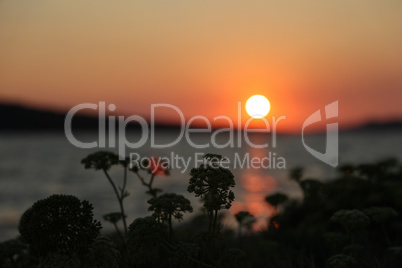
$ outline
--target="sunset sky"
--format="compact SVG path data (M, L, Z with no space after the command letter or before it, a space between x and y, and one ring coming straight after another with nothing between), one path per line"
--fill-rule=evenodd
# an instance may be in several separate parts
M5 101L65 111L78 103L103 101L116 104L118 112L126 115L139 114L148 117L152 103L167 103L175 105L188 117L202 115L211 118L218 115L236 116L237 102L244 104L249 97L255 94L265 95L271 102L270 116L287 115L283 130L296 131L310 114L331 102L339 100L339 123L345 126L376 120L383 121L402 118L402 1L355 0L321 1L157 1L99 0L95 1L79 0L70 1L52 0L0 0L0 99ZM165 112L159 119L174 122L178 118Z

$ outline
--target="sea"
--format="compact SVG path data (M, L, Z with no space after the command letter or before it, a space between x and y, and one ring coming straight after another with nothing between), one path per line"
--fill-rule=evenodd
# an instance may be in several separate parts
M104 234L112 231L112 226L102 219L102 215L120 210L113 190L103 173L99 171L84 168L80 161L89 154L98 151L112 151L121 155L131 156L133 165L142 159L162 157L169 165L169 176L155 176L154 186L163 190L163 193L173 193L182 194L191 201L195 211L191 214L186 214L183 223L198 213L202 213L202 203L187 188L191 169L202 164L202 156L207 153L219 154L227 158L226 167L232 171L236 184L232 190L235 194L235 199L230 209L225 211L223 223L226 228L238 228L233 216L237 211L247 210L257 217L256 230L266 228L267 219L276 212L264 201L265 196L278 192L286 193L290 198L298 199L302 198L302 193L297 183L289 178L289 171L296 167L304 167L304 178L313 178L324 182L336 178L337 169L312 155L306 148L311 148L324 154L328 137L324 134L314 134L306 135L303 140L300 135L271 135L257 134L246 137L240 133L197 134L190 137L179 137L177 132L168 130L156 132L152 140L148 137L141 141L141 134L134 132L127 135L124 140L118 139L108 141L103 145L96 132L82 132L75 134L73 142L63 133L42 132L38 133L0 133L0 241L18 237L18 225L21 215L36 201L54 194L71 194L94 205L94 217L102 222ZM402 160L402 130L387 130L385 131L358 131L340 132L338 151L339 165L348 163L355 164L373 162L392 157ZM124 201L128 224L136 218L150 215L147 202L150 198L144 187L134 173L128 172L127 190L130 194ZM111 167L110 173L117 186L122 184L123 173L120 166ZM74 140L87 144L96 142L98 146L94 148L79 148ZM149 179L150 174L141 170L143 178Z

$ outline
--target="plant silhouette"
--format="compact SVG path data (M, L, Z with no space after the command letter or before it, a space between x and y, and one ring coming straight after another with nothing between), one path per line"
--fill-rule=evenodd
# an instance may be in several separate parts
M205 209L207 210L209 219L209 227L208 231L210 236L215 234L216 230L218 211L222 209L229 209L235 197L233 192L229 189L235 186L234 176L230 170L222 167L220 164L224 159L222 156L214 154L207 154L203 157L206 161L197 168L193 168L190 173L191 177L189 183L188 190L190 193L194 192L197 197L201 197L203 200Z
M50 254L65 255L75 254L79 258L86 254L90 246L98 235L101 228L101 223L93 219L92 205L87 201L81 201L76 197L69 195L53 195L45 199L36 202L22 215L19 226L19 231L23 239L29 245L31 254L40 259L45 258Z
M158 197L154 197L147 202L150 204L149 211L154 211L153 216L160 222L167 222L169 227L169 241L173 240L172 239L173 228L172 227L172 217L180 222L183 218L183 212L192 212L193 210L189 200L182 195L178 195L174 193L167 194L163 194Z
M121 217L120 218L123 222L125 236L127 235L127 231L126 214L125 215L123 200L130 194L126 191L127 179L128 159L122 160L124 161L119 161L119 156L111 152L101 151L89 155L80 162L84 165L86 169L102 170L107 178L113 189L119 204ZM109 169L113 166L118 164L122 165L124 169L123 181L123 185L118 189L115 183L108 173ZM123 235L119 232L120 235L124 242ZM116 228L116 222L112 222L114 225ZM105 219L110 219L107 215ZM113 219L117 219L115 216Z
M222 210L230 209L235 196L231 189L235 186L233 173L221 165L224 157L214 154L204 155L205 163L191 170L188 191L202 200L204 213L196 214L193 218L174 228L172 221L182 221L184 213L190 213L194 210L186 196L173 193L158 194L162 191L152 186L157 175L169 175L168 169L158 161L131 166L127 159L120 161L115 153L99 152L90 155L81 161L88 168L103 171L114 190L121 210L103 215L104 220L114 225L116 231L106 237L100 235L101 224L93 218L93 208L90 203L69 195L54 195L36 202L22 215L19 226L21 237L0 243L0 267L8 268L55 267L83 268L178 267L287 267L370 268L374 267L389 268L402 268L402 200L402 166L394 159L387 159L374 163L346 164L338 168L337 177L314 179L304 177L302 167L291 170L289 178L297 182L302 198L294 199L279 192L260 198L275 208L275 214L266 219L268 229L256 231L252 229L256 218L248 211L239 211L230 217L238 223L238 234L233 230L222 228ZM126 190L128 171L134 172L151 197L148 202L150 215L135 219L128 227L126 236L121 233L117 224L126 218L122 201L129 196ZM109 170L114 166L123 168L123 184L119 188L109 175ZM241 235L242 228L248 230L247 235ZM149 173L149 178L145 179L144 173Z

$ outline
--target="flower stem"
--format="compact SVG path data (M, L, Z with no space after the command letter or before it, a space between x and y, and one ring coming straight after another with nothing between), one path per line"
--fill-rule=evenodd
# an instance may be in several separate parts
M113 181L106 170L104 169L103 168L104 173L111 184L117 197L120 208L122 218L124 229L125 236L127 236L127 226L126 222L124 209L123 202L122 203L124 196L123 198L123 194L121 197Z

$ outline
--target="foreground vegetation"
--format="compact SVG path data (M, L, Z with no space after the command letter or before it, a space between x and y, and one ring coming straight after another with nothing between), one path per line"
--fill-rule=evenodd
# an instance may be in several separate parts
M120 210L103 216L103 220L114 226L116 232L108 237L100 235L101 223L93 218L92 205L73 196L65 195L54 195L36 202L22 215L19 226L20 237L2 242L0 246L0 267L84 267L257 267L288 268L297 267L337 268L360 267L402 267L402 167L394 158L371 164L345 165L340 167L338 177L325 183L320 180L304 177L302 168L292 169L289 177L297 182L304 194L303 200L292 200L280 192L266 197L267 204L281 212L268 220L268 230L255 233L242 231L242 229L251 229L256 218L247 211L238 212L235 216L239 224L239 231L224 230L220 222L220 212L230 208L235 197L232 190L236 183L231 171L219 166L222 156L209 154L205 155L206 164L191 170L188 191L202 200L204 213L193 217L191 221L176 230L172 226L172 221L182 221L184 213L192 213L193 209L188 198L174 193L164 193L152 185L157 175L168 175L168 170L161 166L156 166L152 159L137 166L130 166L128 160L120 161L117 155L109 152L96 152L82 160L84 167L101 171L114 191ZM136 219L131 223L127 223L124 203L129 194L126 190L129 176L135 176L146 189L150 197L147 204L152 215ZM122 185L116 185L117 181L110 176L109 171L112 166L123 168Z

